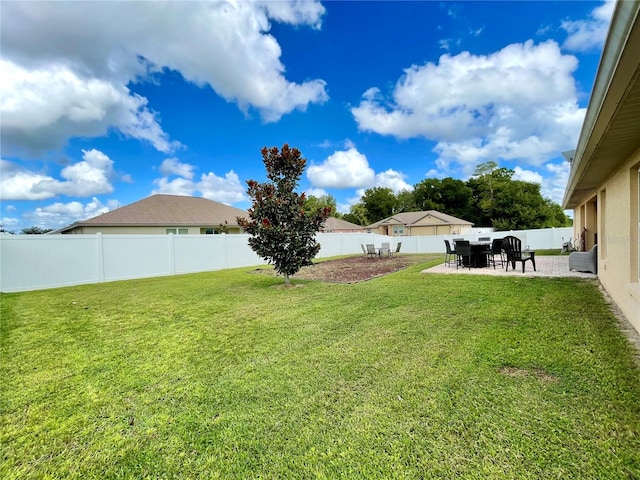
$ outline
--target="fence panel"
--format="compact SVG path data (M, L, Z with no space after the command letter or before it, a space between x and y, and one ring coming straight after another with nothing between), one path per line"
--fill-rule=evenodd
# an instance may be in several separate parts
M245 267L265 264L264 260L257 256L248 246L248 234L218 235L96 235L0 235L0 292L14 292L109 281ZM389 242L393 251L398 242L402 242L401 253L445 253L444 239L452 240L455 236L389 237L377 234L363 233L320 233L317 238L321 245L318 258L361 254L361 244L372 243L379 247L382 242ZM464 237L475 241L480 235L501 238L508 234L518 236L527 245L534 249L560 249L563 237L568 239L573 233L573 227L563 228L506 232L492 232L488 234L473 233Z
M172 255L170 255L172 235L107 235L97 234L98 239L102 237L103 248L104 280L109 281L168 275L174 273Z
M223 235L224 245L224 258L225 266L222 268L235 268L261 265L265 263L251 248L248 243L249 235L247 234L231 234L229 235Z
M94 236L71 236L35 235L1 235L0 240L0 291L9 292L49 288L97 282L101 281L100 265L98 261L97 243Z
M173 236L174 246L175 274L190 273L228 268L227 265L225 251L225 239L226 235L179 235Z
M362 253L360 245L370 243L378 245L385 241L390 241L388 236L370 233L319 233L316 238L320 244L321 248L316 258L326 258L336 256L357 254Z

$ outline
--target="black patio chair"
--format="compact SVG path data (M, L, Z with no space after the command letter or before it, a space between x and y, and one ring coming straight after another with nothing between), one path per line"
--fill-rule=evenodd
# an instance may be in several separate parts
M401 248L402 242L398 242L397 246L396 247L395 251L390 251L390 256L392 256L399 253Z
M456 263L457 270L460 265L467 266L470 270L472 262L472 252L470 242L467 240L460 240L455 242L455 248L457 260ZM465 258L467 259L465 265Z
M523 252L521 246L521 240L514 236L507 236L503 238L502 245L506 255L506 269L508 272L509 264L511 264L514 271L516 262L522 262L522 271L524 274L526 261L531 261L534 271L536 271L535 260L535 252Z
M503 252L503 238L496 238L492 240L492 241L490 252L489 250L487 254L487 259L488 265L493 264L495 270L498 260L503 268L505 262ZM498 256L499 260L496 259Z
M457 261L457 256L455 248L452 249L449 240L444 239L444 242L446 247L445 258L445 265L449 266L452 260Z

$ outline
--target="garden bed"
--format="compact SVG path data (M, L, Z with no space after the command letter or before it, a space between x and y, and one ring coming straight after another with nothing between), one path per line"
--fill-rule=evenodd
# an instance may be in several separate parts
M434 254L405 254L399 255L377 257L353 256L315 262L313 265L304 267L291 278L294 280L299 279L320 281L332 283L355 283L364 281L401 270L409 266L435 259ZM269 267L253 270L252 273L258 273L276 275L275 269Z

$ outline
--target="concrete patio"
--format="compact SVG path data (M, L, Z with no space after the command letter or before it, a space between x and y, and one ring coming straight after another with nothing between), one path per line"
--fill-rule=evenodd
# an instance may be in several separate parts
M573 271L569 271L569 255L561 256L536 256L536 267L537 271L534 271L531 262L526 262L525 267L525 272L522 274L522 264L518 262L515 270L512 270L510 265L508 273L504 267L498 264L495 269L491 266L482 268L464 268L460 266L457 268L454 260L450 265L441 264L421 272L422 273L456 274L477 275L516 276L541 277L575 277L591 279L597 278L597 274L579 272Z

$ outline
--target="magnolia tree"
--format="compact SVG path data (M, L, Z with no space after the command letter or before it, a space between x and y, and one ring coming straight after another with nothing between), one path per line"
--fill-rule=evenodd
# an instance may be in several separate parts
M305 195L296 193L295 190L306 165L306 159L302 158L299 150L284 144L280 151L277 147L263 148L261 152L269 181L264 183L248 180L248 194L252 200L252 207L248 210L249 218L237 217L238 224L250 234L249 245L259 256L274 265L275 270L284 276L285 284L289 284L289 276L296 274L304 265L309 265L320 249L320 244L315 240L315 235L331 212L331 208L326 208L312 213L304 211Z

